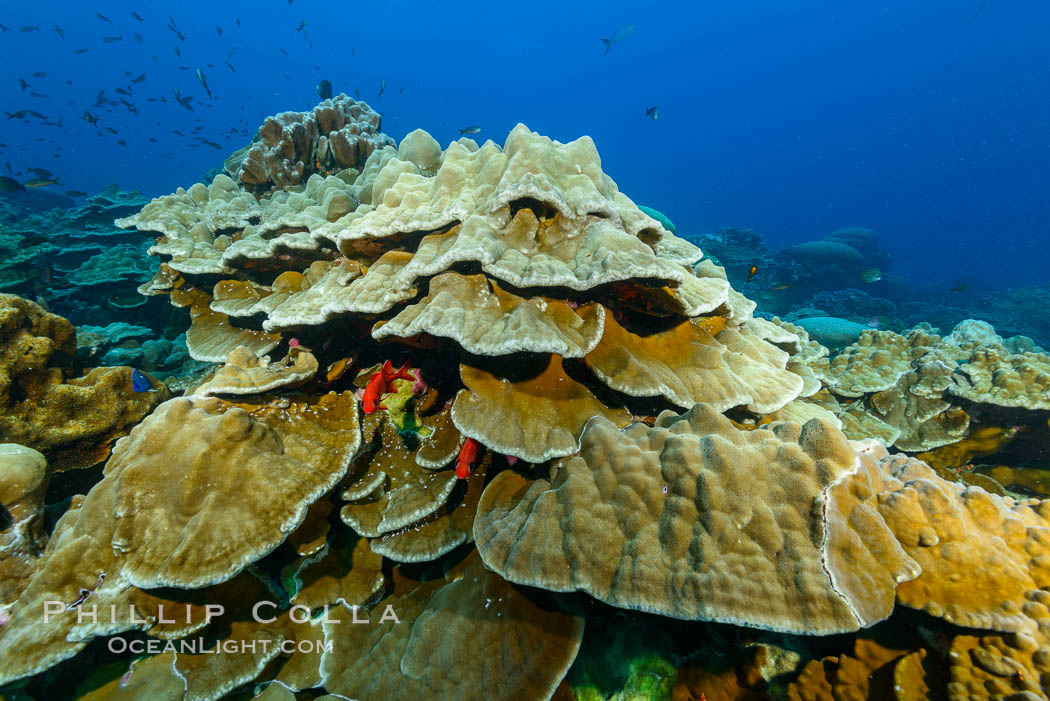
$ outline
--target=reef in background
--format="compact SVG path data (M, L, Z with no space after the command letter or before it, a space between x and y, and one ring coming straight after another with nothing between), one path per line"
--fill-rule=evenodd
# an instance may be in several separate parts
M902 331L924 323L946 332L965 319L981 319L993 324L1001 334L1030 336L1038 346L1050 347L1050 287L1030 286L1007 289L991 289L969 276L946 285L914 285L892 271L893 260L880 248L877 232L859 227L848 227L831 232L820 239L799 244L775 252L770 250L759 233L745 228L725 228L715 233L685 237L700 246L709 258L725 267L729 281L758 303L758 314L769 317L775 315L790 321L814 317L840 318L872 328ZM752 266L756 272L748 279Z

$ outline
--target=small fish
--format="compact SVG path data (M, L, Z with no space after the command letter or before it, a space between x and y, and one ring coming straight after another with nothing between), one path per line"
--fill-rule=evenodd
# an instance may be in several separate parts
M118 139L117 142L117 144L123 147L127 147L127 143L122 139Z
M173 45L173 50L177 57L181 58L181 52L178 46L176 44L174 47Z
M24 187L29 188L33 188L60 184L59 178L35 178L28 180L23 183Z
M204 88L208 95L209 99L214 99L207 82L206 78L199 66L196 70L196 76L197 78Z
M377 95L377 99L382 96L386 89L387 85L385 80L381 80L380 87Z
M71 197L78 198L86 197L87 193L82 191L76 190L67 190L65 193L66 195Z
M958 293L964 291L970 287L970 283L962 283L950 289L949 290L949 294L953 294Z
M150 391L152 387L152 382L150 377L136 368L134 368L131 374L132 388L135 392L140 393Z
M355 87L354 90L354 95L355 99L360 99L360 93L359 88Z
M8 119L21 119L25 118L26 114L26 110L20 110L13 113L9 112L6 112Z
M115 92L122 95L131 97L131 93L129 91L122 88L115 88L114 91Z
M224 61L225 65L233 72L237 72L234 66L228 61Z
M30 84L20 77L19 82L22 92L25 92L26 90L30 85Z
M103 128L106 129L104 130L114 135L118 135L119 132L114 128L112 127L107 126Z
M147 74L143 73L130 80L131 83L136 84L140 83L147 78Z
M176 27L174 19L169 15L169 22L167 28L175 34L179 40L185 40L186 38L184 34Z
M19 27L19 31L23 33L27 33L35 31L40 31L40 25L32 25L30 26L23 26Z
M38 98L47 98L48 96L47 94L34 91L30 91L29 94L31 97Z
M176 101L183 107L189 111L193 112L194 110L192 106L192 98L188 97L182 98L179 88L176 85L174 88L174 96Z
M47 77L48 73L46 72L39 71L33 73L32 76L36 78L43 78Z
M27 167L25 170L32 173L38 177L45 178L50 177L54 174L47 170L48 169Z
M141 44L140 45L144 43L144 39L141 33L135 32L133 36L137 44Z
M307 21L303 18L295 30L297 32L303 31L307 25Z
M6 176L0 176L0 192L11 192L24 191L25 187L19 182L13 178Z
M88 50L87 48L77 48L72 51L72 53L77 54L83 54L89 51Z
M60 36L60 38L64 39L64 32L61 26L56 24L52 27L52 30Z
M770 291L780 291L790 289L793 285L786 283L776 283L770 287Z
M457 458L456 475L458 479L466 479L469 475L472 467L481 453L483 446L476 440L468 437L461 446Z
M7 33L11 31L10 28L0 23L0 31L1 31L6 34Z
M231 49L228 53L227 56L228 59L232 59L232 58L237 51L238 51L239 47L235 45Z
M97 126L99 120L98 117L85 110L81 118L90 124Z
M459 135L470 135L479 133L482 131L482 127L476 125L472 125L462 129L458 129Z
M634 29L634 25L623 25L615 30L612 36L608 39L602 38L601 40L605 45L605 54L607 55L613 45L622 41L632 33Z
M140 16L137 12L131 10L130 14L136 21L143 22L144 18Z
M119 35L117 36L106 36L101 38L102 43L114 43L123 41L123 35Z
M403 87L399 88L399 94L403 94L405 89L406 88Z
M223 33L222 27L220 25L216 25L215 27L217 34L221 37Z
M757 273L758 269L758 265L752 265L749 270L747 277L746 282L751 282Z
M657 106L653 106L646 109L645 116L655 121L659 118L659 110Z
M330 81L326 79L322 79L316 86L316 91L322 100L326 100L332 98L333 94L332 85Z
M869 268L862 271L860 276L863 281L867 283L873 283L882 280L882 274L880 270L876 268Z
M113 23L111 19L101 14L96 12L95 15L98 19L106 23L112 24Z

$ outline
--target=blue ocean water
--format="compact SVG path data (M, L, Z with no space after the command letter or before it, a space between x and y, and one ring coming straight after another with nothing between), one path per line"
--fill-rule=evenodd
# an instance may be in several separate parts
M111 182L156 196L190 184L249 140L266 115L316 105L315 84L326 77L338 92L355 93L384 115L383 130L397 139L418 126L447 144L466 125L482 126L478 139L502 140L518 121L561 141L590 134L598 145L606 171L631 198L666 212L684 233L700 234L726 226L753 227L775 248L813 239L842 226L865 226L877 230L897 272L913 283L949 284L961 277L1007 287L1047 282L1050 206L1050 52L1050 4L1040 0L942 0L871 3L779 2L583 3L373 2L366 6L305 0L256 2L191 0L174 5L114 2L7 3L0 13L4 111L34 110L60 126L45 126L39 117L1 119L0 174L44 167L61 177L62 187L92 192ZM636 29L606 54L600 39L629 23ZM192 99L192 113L174 101L174 88ZM215 98L210 100L194 74L200 67ZM86 111L99 118L97 128L81 118ZM655 105L660 119L645 118Z

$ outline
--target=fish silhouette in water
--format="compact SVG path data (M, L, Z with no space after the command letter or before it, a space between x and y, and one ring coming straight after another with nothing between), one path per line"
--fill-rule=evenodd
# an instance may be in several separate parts
M986 0L981 0L978 8L974 14L969 17L969 20L972 20L982 13L985 8Z
M611 37L607 39L603 38L599 39L605 44L605 54L608 54L613 44L619 43L629 36L634 31L634 25L623 25L615 30L615 31Z
M332 98L333 94L332 85L330 81L326 79L323 79L317 84L316 89L318 94L322 100L326 100Z

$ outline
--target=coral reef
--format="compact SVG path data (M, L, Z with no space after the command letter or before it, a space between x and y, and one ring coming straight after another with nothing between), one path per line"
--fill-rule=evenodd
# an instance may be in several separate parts
M877 697L887 670L911 690L941 693L948 683L930 672L931 659L947 667L949 647L975 663L952 661L953 688L1034 689L1050 653L1044 622L1050 502L991 493L955 482L952 462L976 454L978 430L1009 417L1022 425L989 441L994 452L1019 435L1038 436L1045 357L1024 341L1006 342L983 324L963 324L944 339L925 328L902 334L849 327L836 356L819 343L818 330L753 316L756 305L729 282L727 271L619 192L587 136L563 145L517 125L503 145L457 140L444 149L425 131L413 131L395 148L368 107L342 96L307 111L268 119L254 144L227 161L228 173L157 199L118 221L151 237L152 275L138 291L189 316L185 354L214 369L171 385L186 394L173 400L156 379L124 368L97 368L78 378L77 342L72 325L17 297L3 299L4 438L29 447L0 450L4 506L13 518L0 539L4 623L0 629L0 693L41 698L373 698L546 699L602 693L568 673L592 626L634 625L640 612L694 642L688 657L634 654L619 691L672 698L750 698L773 691L790 698ZM170 372L182 363L177 346L127 324L82 329L79 360L127 358ZM813 244L838 255L842 276L878 249L871 234L853 229ZM910 617L945 639L884 646L871 633ZM70 449L100 461L116 445L101 471L63 472ZM161 644L140 656L105 649L117 636ZM870 433L909 452L926 451L934 464L889 452ZM60 501L41 497L48 479L63 481ZM40 528L44 510L58 520L49 534Z
M152 316L147 309L132 309L144 303L134 289L151 276L151 268L143 257L145 247L140 236L113 227L114 218L128 215L141 208L146 202L141 193L124 191L112 185L75 206L71 201L63 207L37 213L20 207L17 200L5 200L0 212L0 290L36 300L48 306L49 310L80 322L103 325L122 320L149 323Z

